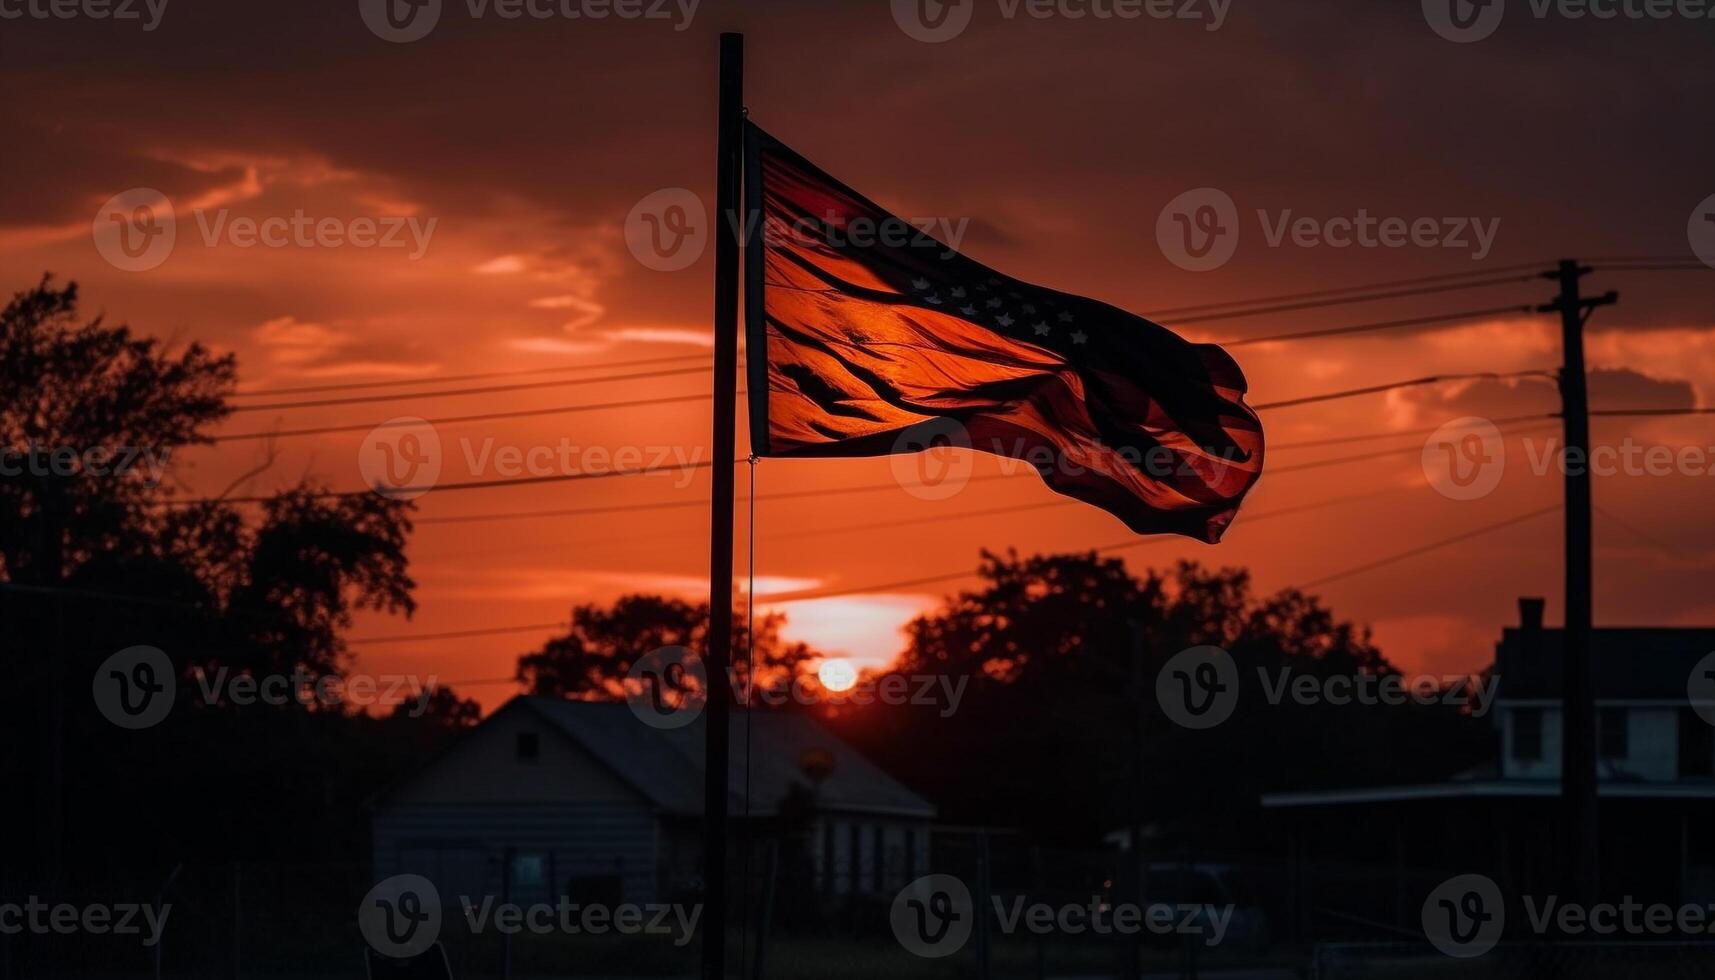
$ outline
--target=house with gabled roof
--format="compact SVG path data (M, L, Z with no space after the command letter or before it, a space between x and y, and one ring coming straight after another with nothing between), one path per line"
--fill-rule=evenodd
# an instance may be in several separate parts
M1520 598L1520 624L1502 629L1493 669L1497 688L1491 712L1497 754L1490 762L1439 782L1264 793L1261 804L1279 813L1289 831L1289 869L1300 931L1309 930L1309 910L1316 906L1356 922L1386 909L1404 920L1416 913L1411 896L1452 867L1489 874L1510 894L1553 891L1561 886L1568 845L1559 835L1561 809L1563 630L1544 626L1544 600ZM1669 903L1715 903L1715 627L1601 627L1592 634L1592 663L1598 739L1598 792L1603 844L1601 876L1604 892ZM1313 882L1316 871L1338 868L1376 886L1368 891L1346 882L1336 889ZM1343 913L1331 907L1343 901L1352 907Z
M432 880L444 895L506 895L515 901L650 902L700 889L704 719L674 730L646 725L626 704L521 695L506 704L417 772L380 794L371 806L375 877L414 872ZM803 713L758 711L733 717L729 807L735 834L774 834L787 824L804 848L820 889L829 895L888 895L927 870L934 807Z

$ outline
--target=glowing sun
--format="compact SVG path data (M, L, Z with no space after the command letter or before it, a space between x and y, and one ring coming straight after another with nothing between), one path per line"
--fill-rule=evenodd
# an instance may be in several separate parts
M842 692L848 690L857 682L857 671L849 660L838 658L832 658L823 661L818 667L817 674L820 683L829 691Z

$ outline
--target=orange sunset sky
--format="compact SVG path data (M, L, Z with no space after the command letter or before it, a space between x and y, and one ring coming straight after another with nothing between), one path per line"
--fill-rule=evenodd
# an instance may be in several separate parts
M747 100L754 120L898 215L967 222L963 250L1002 272L1145 314L1188 305L1568 258L1684 256L1688 223L1715 186L1709 128L1711 34L1702 24L1535 19L1520 10L1493 38L1465 46L1438 37L1414 3L1234 3L1219 31L1200 21L1005 18L1001 4L978 0L970 29L947 43L921 43L900 30L886 0L704 2L681 20L480 18L455 0L428 37L392 44L370 32L353 1L282 5L172 0L153 31L117 21L0 21L0 269L8 292L51 272L82 285L86 312L238 353L243 389L271 389L704 355L710 350L712 250L686 269L648 269L627 247L626 217L641 199L685 187L712 206L716 33L742 29L749 53ZM1263 413L1271 446L1393 431L1408 434L1364 443L1278 449L1223 545L1173 538L1119 551L1136 569L1187 557L1251 569L1261 591L1319 578L1557 502L1558 477L1533 474L1523 447L1514 443L1504 483L1476 501L1455 501L1425 483L1419 430L1459 416L1533 415L1558 408L1542 380L1461 382ZM707 509L695 506L584 517L434 523L435 519L512 512L690 500L707 496L707 471L466 493L429 492L410 546L421 608L412 620L362 616L354 639L562 621L573 603L605 601L630 590L706 598ZM756 590L764 595L848 588L975 569L979 549L1078 550L1127 540L1127 529L1102 511L1058 498L1023 468L982 456L975 481L950 500L921 500L903 490L761 502L756 508ZM1371 625L1386 655L1407 670L1480 670L1520 594L1547 595L1557 620L1561 560L1556 516L1510 528L1317 590L1339 614ZM1616 476L1599 479L1597 624L1715 624L1715 476ZM1449 371L1510 372L1559 364L1558 322L1519 315L1234 351L1260 403ZM1707 406L1715 389L1715 272L1597 272L1590 290L1620 289L1621 303L1595 314L1588 337L1596 408ZM495 476L469 465L497 447L636 447L708 460L709 406L700 402L440 426L443 482ZM232 415L221 435L708 393L711 380L696 371L626 381ZM900 648L900 625L970 579L782 605L793 634L827 651L880 665ZM1182 329L1211 341L1502 306L1550 298L1547 281L1210 323ZM505 678L549 629L464 639L354 643L363 670L435 674L447 681ZM204 229L226 217L412 217L431 234L415 248L244 247ZM1290 216L1498 221L1492 246L1340 247L1269 240L1268 224ZM1240 241L1234 259L1212 272L1184 272L1163 254L1156 228L1162 209L1185 190L1218 187L1237 203ZM115 268L92 238L96 212L116 193L157 188L175 203L178 241L159 268ZM360 432L278 438L272 460L238 492L273 491L309 474L338 489L358 488ZM894 483L890 460L764 461L755 470L759 493ZM269 458L262 441L230 440L173 459L173 479L190 494L216 493ZM1715 447L1705 417L1597 421L1595 441ZM1245 516L1373 490L1398 491L1284 518L1248 523ZM1277 473L1300 464L1400 447L1379 460ZM514 690L504 684L458 685L491 708ZM1000 516L969 513L1028 503L1046 505Z

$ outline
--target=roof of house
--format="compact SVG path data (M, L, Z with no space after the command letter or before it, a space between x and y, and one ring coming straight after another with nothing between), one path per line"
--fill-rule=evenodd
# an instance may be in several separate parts
M1595 696L1601 700L1685 700L1692 669L1715 649L1715 628L1601 628L1594 631L1592 642ZM1497 645L1495 670L1500 677L1498 696L1504 700L1555 699L1561 695L1563 630L1556 628L1507 627Z
M809 786L801 766L811 751L825 752L834 764L816 794L817 809L934 818L935 808L809 717L798 713L758 711L733 715L730 728L729 807L734 814L773 815L794 782ZM703 717L680 729L659 729L642 723L626 704L521 695L501 710L520 705L534 711L584 748L663 811L679 815L699 815L703 808L703 758L706 724ZM749 788L749 807L744 803L747 784Z

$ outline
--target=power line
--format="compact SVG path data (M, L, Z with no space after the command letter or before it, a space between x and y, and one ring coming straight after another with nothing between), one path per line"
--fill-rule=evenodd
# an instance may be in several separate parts
M1715 270L1707 265L1688 262L1681 263L1669 263L1602 266L1598 271L1701 271L1706 272Z
M385 496L402 496L420 493L492 489L507 487L616 478L708 468L713 464L707 462L696 462L628 470L558 474L419 486L389 488L385 490L374 488L346 491L320 491L304 494L308 499L319 500L354 498L376 493ZM196 498L159 501L160 506L190 506L204 504L250 504L265 503L278 499L277 495L216 498Z
M1221 346L1234 347L1271 342L1283 342L1439 323L1455 322L1511 313L1533 313L1534 307L1527 305L1500 307L1262 337L1217 341ZM701 402L710 399L709 394L661 398L445 417L420 420L435 425L447 425L659 405ZM363 423L266 432L262 431L222 435L209 439L214 443L263 440L371 431L379 427L416 425L416 420L393 419L371 424ZM397 396L402 398L456 393L415 393ZM278 405L272 407L306 407L312 403L305 403L298 406ZM375 401L392 400L388 397L371 399ZM576 383L605 379L581 379ZM258 409L271 406L251 406ZM541 370L570 370L565 368Z
M372 645L399 642L457 639L497 635L504 635L540 631L546 629L563 629L567 624L564 620L547 623L513 625L436 633L396 634L354 638L346 640L346 645Z
M879 592L959 580L976 574L971 570L965 570L877 584L839 589L815 589L756 596L757 602L775 604ZM1318 509L1345 504L1387 493L1399 492L1410 488L1398 487L1382 491L1370 491L1283 509L1240 516L1242 523L1248 524ZM1146 546L1173 543L1178 539L1167 536L1135 537L1126 541L1083 550L1108 552Z
M1387 432L1377 432L1358 435L1271 445L1266 448L1270 453L1282 451L1322 447L1378 440L1388 438L1432 434L1444 426L1439 425ZM1512 423L1554 419L1560 418L1557 413L1541 413L1533 415L1517 416L1490 420L1495 426L1504 426Z
M366 431L391 427L407 427L423 423L434 425L448 425L519 418L578 413L592 411L642 407L669 404L707 401L711 396L707 394L601 403L427 419L395 419L372 424L368 423L269 432L263 431L232 434L213 437L209 441L216 443L246 440L261 440Z
M1283 467L1277 467L1267 472L1278 475L1397 456L1424 452L1421 445L1414 444L1409 446L1358 455L1319 460ZM1539 425L1526 428L1523 432L1538 431L1552 426Z
M394 395L380 395L310 401L242 405L231 409L233 413L241 412L326 407L345 405L397 401L439 397L449 397L636 380L706 372L704 367L695 367L586 378L567 379L552 381L421 392L410 392Z
M1553 377L1553 373L1545 370L1527 370L1512 372L1479 372L1435 375L1382 385L1335 392L1252 406L1257 411L1262 411L1322 402L1384 392L1404 388L1422 386L1449 381L1466 380L1501 380L1528 377Z
M1686 416L1715 414L1715 408L1664 408L1662 409L1603 410L1592 410L1588 414L1593 417L1645 417Z
M492 522L557 517L574 517L701 507L708 504L708 497L693 499L527 511L484 512L471 514L419 518L413 522L416 526ZM756 500L765 501L812 498L824 496L894 491L908 486L893 482L762 494ZM1419 429L1372 433L1356 436L1268 447L1270 452L1290 451L1299 449L1433 433L1442 426L1432 426ZM1414 446L1361 457L1344 457L1266 470L1270 475L1383 457L1420 449ZM1514 423L1553 419L1552 413L1492 420L1498 428ZM1011 479L1015 474L1003 473L970 477L968 483ZM838 531L874 529L888 524L878 522L839 528ZM1039 506L1061 506L1079 503L1075 501L1057 501ZM929 519L953 519L959 515ZM809 534L793 533L785 536L805 536Z
M1486 279L1343 297L1293 303L1285 303L1226 312L1212 313L1195 316L1170 318L1175 325L1186 325L1211 321L1243 318L1274 313L1294 312L1303 310L1364 303L1534 281L1538 274Z
M582 516L707 506L710 501L706 496L695 499L579 508L530 511L483 513L419 519L413 523L418 525L475 523L548 517ZM759 494L756 499L762 501L810 498L836 495L891 491L911 488L898 482ZM1013 475L1004 473L970 477L969 482L983 482L1011 479ZM737 499L741 501L750 499L741 495Z
M245 389L233 392L231 397L254 397L317 393L378 388L408 387L416 385L551 374L571 371L594 370L642 366L691 360L710 361L708 354L689 354L602 363L450 375L443 374L427 375L416 378L279 388Z
M1514 313L1523 314L1532 314L1536 312L1533 304L1494 307L1486 309L1347 326L1252 338L1233 339L1214 342L1223 347L1238 347L1265 343L1284 342L1338 336L1398 328L1481 319L1489 317Z
M1486 269L1394 280L1245 299L1206 303L1160 310L1149 315L1151 319L1201 313L1233 307L1244 307L1349 294L1445 282L1507 273L1541 269L1552 264L1547 261Z
M1554 504L1544 508L1488 525L1359 566L1331 574L1297 586L1299 590L1310 589L1384 567L1535 519L1560 510L1561 504Z

